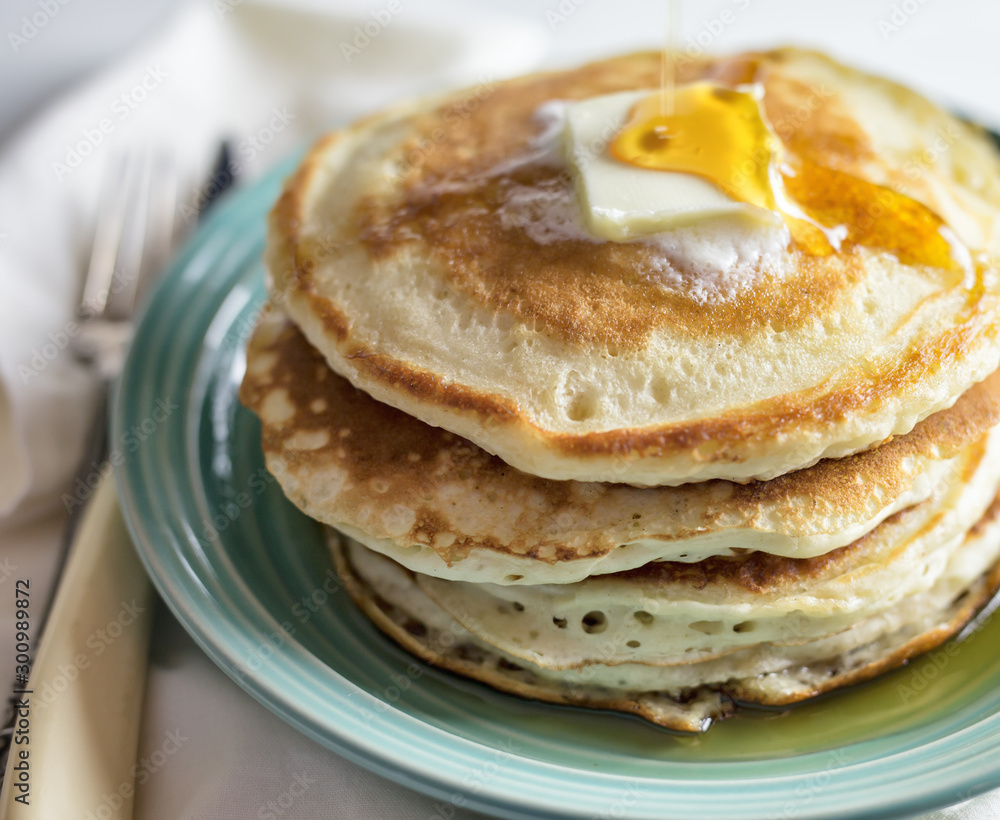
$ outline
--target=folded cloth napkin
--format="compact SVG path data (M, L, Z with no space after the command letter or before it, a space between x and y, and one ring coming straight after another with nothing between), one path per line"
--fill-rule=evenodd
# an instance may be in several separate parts
M73 313L103 166L133 145L169 146L185 176L177 219L193 225L207 197L204 181L221 137L232 139L236 169L244 177L254 176L324 129L406 95L523 72L540 60L547 45L546 29L562 38L561 61L628 47L639 35L633 22L640 3L630 3L631 17L618 4L552 3L542 10L526 0L518 5L534 14L522 20L458 0L388 0L360 5L349 0L246 2L239 0L206 0L180 9L161 34L45 112L7 146L0 156L0 522L4 547L0 566L44 582L56 553L64 493L74 498L69 482L82 450L95 387L66 350L79 328ZM141 742L136 817L145 819L274 817L468 820L474 816L460 806L419 796L327 752L258 705L215 667L165 612L156 628ZM973 820L1000 817L1000 794L994 793L931 816ZM755 43L776 37L775 22L795 18L772 8L759 18L745 17L740 32ZM11 679L10 652L0 653L0 682ZM164 744L170 744L169 764L161 766ZM830 40L844 41L832 25Z
M70 483L84 448L96 397L94 378L76 363L69 348L81 325L75 311L105 164L118 161L130 147L143 146L169 151L182 175L176 218L182 227L193 227L212 187L206 179L222 138L231 140L233 169L240 180L254 177L324 131L408 95L487 82L532 69L545 53L549 38L541 21L468 6L458 0L389 0L361 5L347 0L203 0L181 6L158 35L51 107L9 142L0 157L0 572L30 578L40 602L51 577L66 508L85 494ZM391 793L403 816L423 798L388 783L321 748L278 721L222 675L180 630L171 641L170 618L153 639L159 647L182 646L183 669L153 670L143 727L151 748L139 757L154 755L164 738L152 738L158 724L185 712L179 723L195 739L158 778L138 778L137 816L177 818L198 813L220 785L245 794L276 772L263 757L259 767L227 769L216 778L216 740L232 750L235 737L252 735L258 744L284 737L299 755L324 761L322 772L355 794L354 807L387 799L369 792L374 781ZM12 648L0 657L0 683L13 681ZM221 816L242 817L240 803L224 798ZM14 616L4 605L1 633L6 647Z
M193 222L205 200L206 188L200 185L223 136L234 140L234 163L242 176L254 175L321 131L402 96L463 83L472 84L529 69L542 56L546 36L537 21L524 21L439 0L419 5L392 0L363 12L351 2L327 2L320 5L215 0L185 7L158 40L143 47L49 111L12 142L0 158L0 465L0 515L28 517L37 509L55 505L79 457L93 396L92 381L75 365L68 349L79 328L74 311L103 166L129 147L142 144L170 149L185 177L178 214L183 224Z

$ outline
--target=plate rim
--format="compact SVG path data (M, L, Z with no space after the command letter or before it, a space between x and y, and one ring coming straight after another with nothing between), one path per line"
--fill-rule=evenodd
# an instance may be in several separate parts
M431 740L431 747L481 765L497 753L493 748L429 724L387 703L381 719L357 737L348 733L358 723L351 707L341 710L347 725L339 725L298 705L280 685L274 664L244 674L234 640L240 637L236 622L213 622L217 602L206 594L200 600L179 569L194 573L172 529L154 535L137 496L136 472L147 448L140 448L114 470L123 516L142 561L159 592L187 632L223 671L261 704L323 746L391 780L463 808L515 817L566 818L602 816L593 809L594 789L613 787L617 793L630 781L651 779L574 768L511 754L525 764L503 767L490 781L470 794L459 765L442 772L436 755L416 755L399 740L413 736ZM810 788L810 805L795 808L795 817L843 817L848 810L856 817L883 817L931 810L1000 786L1000 764L975 766L975 761L989 759L983 752L1000 750L1000 712L927 743L876 759L835 768L757 780L691 778L692 772L652 781L660 788L648 790L652 814L623 811L614 817L665 817L657 799L681 797L691 783L738 790L741 804L750 799L744 788L767 786L777 787L776 794L754 807L758 814L718 815L735 818L782 816L783 802L794 798L795 788ZM198 229L159 282L137 326L133 351L141 348L141 340L151 333L171 298L184 284L194 261L212 250L212 236L241 225L261 206L257 201L294 167L300 151L254 182L224 198ZM129 397L133 383L142 384L137 361L131 350L122 376L113 390L111 441L122 440L130 420ZM345 706L351 683L335 669L326 667L337 678L336 705ZM560 796L557 786L572 780L576 808L546 796ZM746 768L743 762L708 763L697 760L695 767ZM815 779L829 773L829 782L816 797ZM287 646L318 660L293 638ZM195 288L204 284L206 265L200 277L193 278ZM266 614L263 604L253 599L252 605ZM694 804L686 803L677 808L690 811ZM927 777L926 768L932 768L936 778ZM828 756L830 750L807 755ZM464 798L460 804L454 801L456 793ZM886 775L894 785L887 790ZM199 328L199 346L205 341ZM253 645L249 632L242 635Z

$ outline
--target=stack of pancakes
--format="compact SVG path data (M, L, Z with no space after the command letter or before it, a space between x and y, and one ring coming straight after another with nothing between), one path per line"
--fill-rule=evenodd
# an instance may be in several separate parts
M559 105L613 92L657 87L661 55L641 54L482 87L380 114L321 140L288 183L272 214L267 254L273 301L249 346L241 398L260 418L267 465L297 507L328 526L339 572L357 603L383 631L423 659L507 691L542 700L630 711L673 729L700 730L741 702L782 705L870 677L942 642L966 625L1000 585L1000 276L1000 160L984 136L904 88L845 68L815 53L785 51L682 62L679 82L747 76L760 85L762 111L787 150L892 193L867 203L847 189L824 192L839 219L891 225L894 249L857 242L820 255L785 241L768 257L721 225L681 228L647 239L613 243L586 234L560 142ZM920 253L927 226L886 222L901 195L933 211L954 253L954 265L927 265Z

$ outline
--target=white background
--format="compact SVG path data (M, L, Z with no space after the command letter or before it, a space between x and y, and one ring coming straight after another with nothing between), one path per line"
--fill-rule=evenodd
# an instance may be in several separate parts
M992 0L737 0L680 0L681 47L693 43L729 10L735 19L710 44L715 51L793 43L816 46L863 67L901 79L937 99L1000 122L1000 46L1000 4ZM0 140L55 93L66 90L96 67L153 32L183 3L169 0L69 0L38 35L15 52L7 34L20 32L24 18L38 11L40 0L4 0L0 8ZM662 43L665 0L463 0L464 4L518 13L540 20L551 34L552 44L547 63L562 64L584 56L613 53ZM894 8L917 9L896 32L880 31L879 21L891 21ZM335 2L363 9L382 7L385 2ZM432 0L403 0L405 15L407 6L433 5Z

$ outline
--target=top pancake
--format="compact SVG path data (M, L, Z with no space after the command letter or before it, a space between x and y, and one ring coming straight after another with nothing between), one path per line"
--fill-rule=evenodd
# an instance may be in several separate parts
M990 258L1000 246L1000 163L985 138L905 88L847 69L813 53L785 50L752 57L764 90L763 109L774 130L797 155L910 196L940 215L974 257L966 272L910 264L879 248L854 247L819 257L789 245L777 270L759 269L748 284L720 269L713 278L683 256L648 242L606 242L537 230L550 204L565 196L569 176L544 143L552 124L537 112L547 103L658 85L659 54L639 54L564 72L487 85L373 117L320 141L291 179L272 214L267 256L275 297L335 370L379 400L473 441L524 472L546 477L656 485L711 479L768 479L826 458L844 456L911 429L917 421L944 407L1000 364L997 305L1000 280ZM708 76L746 77L751 58L745 56L682 64L680 82ZM879 219L878 203L851 219Z

